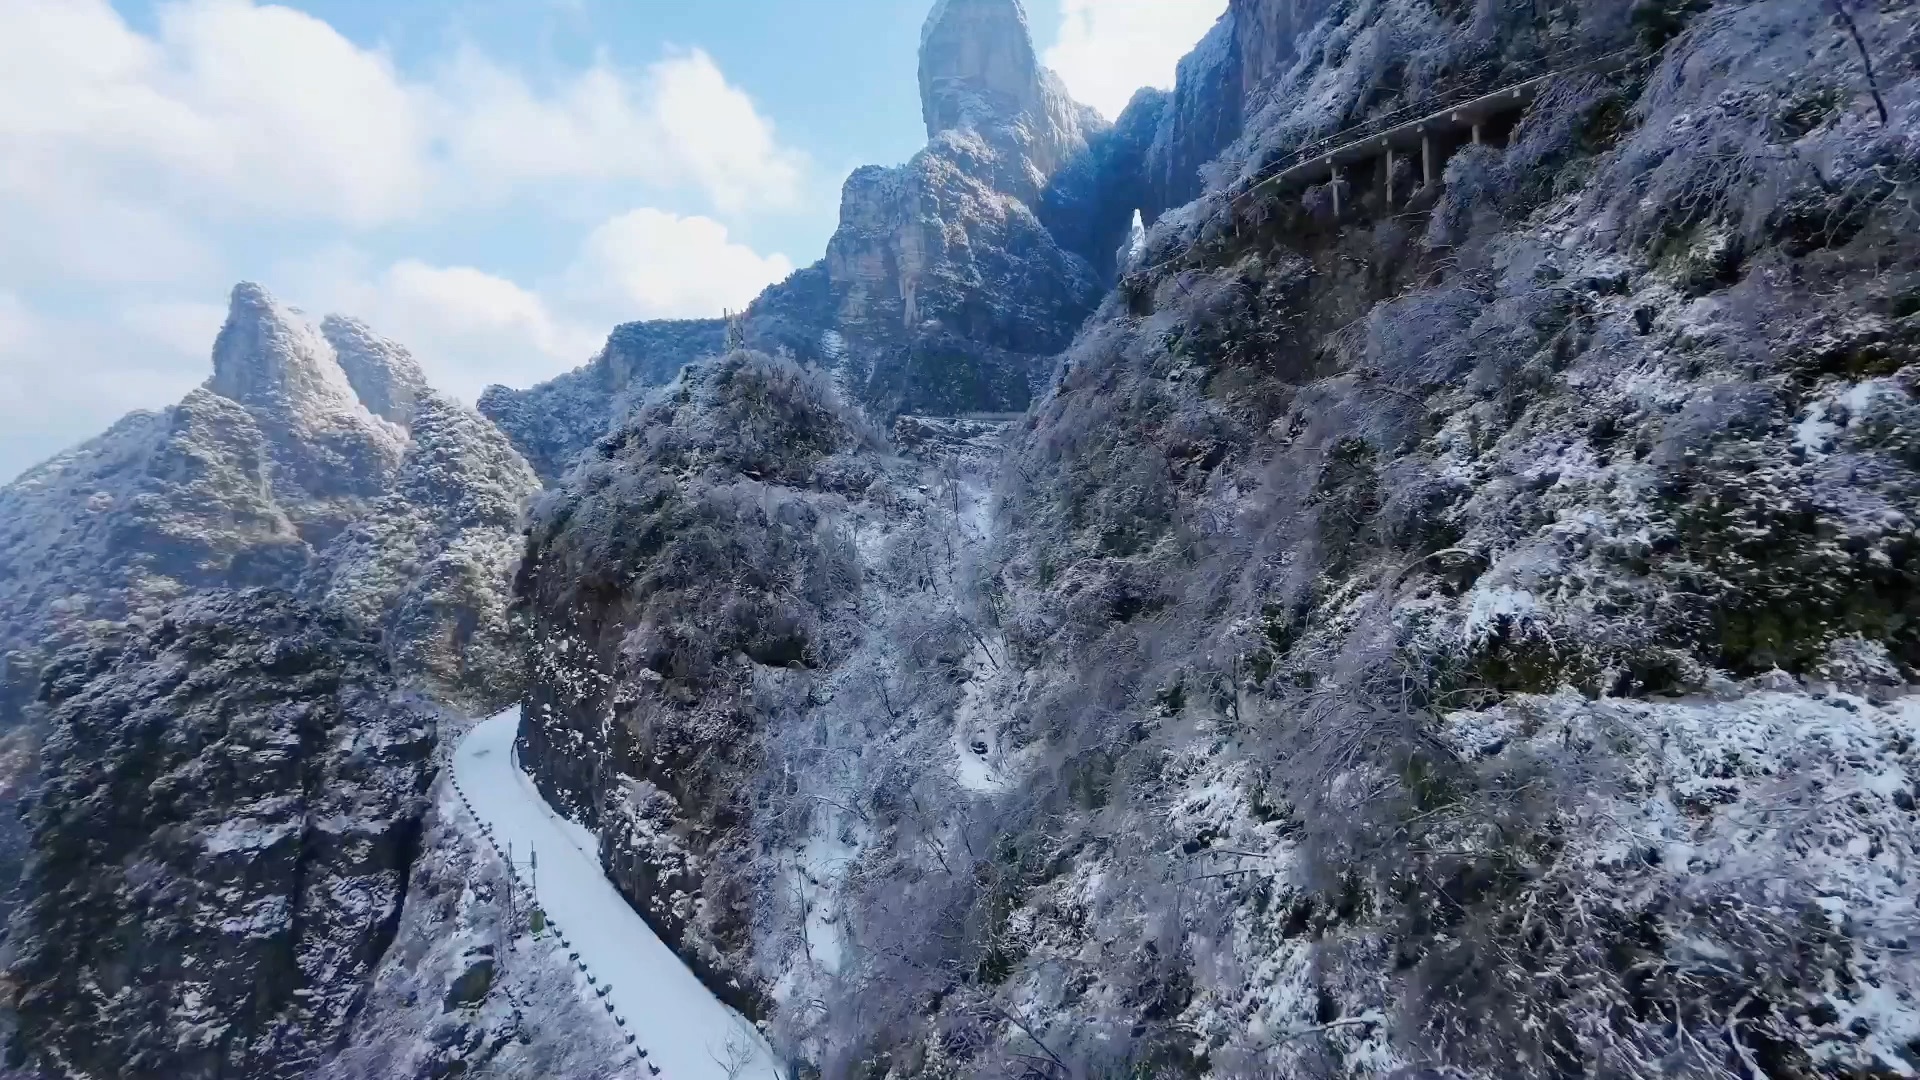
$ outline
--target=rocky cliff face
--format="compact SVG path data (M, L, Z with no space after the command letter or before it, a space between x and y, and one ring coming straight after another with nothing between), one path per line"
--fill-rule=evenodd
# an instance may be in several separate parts
M824 1076L1898 1075L1920 1062L1908 880L1920 771L1911 539L1920 481L1912 455L1920 78L1903 51L1920 21L1908 2L1855 13L1858 37L1806 3L1478 6L1408 0L1363 5L1237 0L1166 97L1142 96L1106 147L1133 175L1061 169L1052 180L1158 213L1142 258L1084 327L1004 454L907 421L884 447L859 439L827 387L796 392L738 359L694 375L616 437L543 508L518 593L535 632L526 757L596 828L622 888ZM1626 71L1564 78L1482 147L1447 147L1443 184L1388 202L1356 172L1338 218L1326 187L1234 200L1223 188L1309 139L1563 56L1638 48ZM877 170L854 178L835 260L799 278L823 306L854 271L882 325L909 301L891 210L908 180ZM951 57L980 75L938 118L1007 99L1022 54L987 34ZM837 369L856 399L880 366Z
M926 721L955 709L996 661L997 648L982 639L987 618L969 590L985 541L987 468L1005 426L973 421L901 421L896 457L824 377L777 358L743 352L695 367L542 501L517 588L536 674L521 749L544 791L597 831L610 878L720 993L753 1015L787 1026L794 1004L830 991L848 929L836 919L838 868L877 828L921 829L906 817L913 798L948 806L953 789L899 790L884 820L839 798L841 785L856 777L911 783L926 767L963 753L984 784L1000 763L971 730Z
M843 605L857 595L860 566L848 534L883 466L874 453L879 440L820 374L765 355L739 353L690 368L663 398L635 415L538 506L516 590L537 675L530 684L522 753L546 793L599 833L609 874L668 942L686 944L685 955L722 994L755 1015L766 1010L752 976L753 889L764 852L759 833L780 828L780 815L761 812L751 791L763 766L761 709L786 700L809 669L836 664L849 636Z
M521 512L539 481L505 436L478 414L430 390L421 393L409 415L410 441L391 490L308 564L301 590L329 610L343 612L383 632L396 668L430 685L441 700L479 712L518 694L520 666L509 642L504 583L518 559Z
M812 340L795 342L793 317L777 318L779 285L748 310L748 342L769 349L787 347L800 359L835 369L850 396L877 414L1019 411L1098 299L1101 283L1096 266L1113 248L1092 238L1089 253L1071 249L1041 221L1042 198L1052 177L1086 156L1105 126L1092 112L1072 102L1053 74L1038 65L1018 0L946 0L933 7L921 36L920 83L930 145L903 167L859 169L844 185L840 224L820 269L824 286L814 308L800 317ZM1112 208L1122 231L1131 211ZM1066 239L1102 233L1096 225Z
M1088 138L1104 126L1092 112L1074 102L1057 76L1040 65L1020 0L936 0L923 27L919 59L919 83L923 115L930 142L947 132L968 131L981 135L1005 152L994 187L1030 203L1048 177L1085 149Z
M724 320L662 320L617 326L602 351L583 367L522 392L501 386L488 387L478 402L478 410L506 433L543 480L550 484L560 478L578 455L641 403L649 389L670 382L685 364L720 353L726 340Z
M0 650L14 651L13 667L31 669L32 657L84 636L89 624L152 618L163 604L199 588L268 585L293 588L306 578L324 593L333 575L317 562L357 523L411 516L426 565L448 548L474 548L483 529L495 549L513 542L515 505L538 485L511 447L484 420L432 392L406 351L351 320L331 317L318 329L254 284L234 289L229 317L213 349L214 375L177 405L158 413L139 413L0 489ZM469 622L459 598L446 597L449 619ZM505 574L508 563L495 561L484 569L488 580Z
M1125 151L1108 148L1104 121L1069 98L1057 77L1038 63L1019 0L942 0L930 12L922 34L919 80L930 145L902 167L857 169L843 187L839 226L821 262L768 289L744 315L745 344L832 372L846 396L877 415L1022 411L1100 297L1135 206L1100 183L1102 161ZM672 323L649 323L622 330L649 343L628 353L668 359L626 366L605 359L529 392L490 389L481 405L551 481L585 447L619 421L628 405L608 410L602 400L666 381L686 360L719 353L718 323L693 336ZM1127 147L1143 140L1131 128Z
M1240 138L1257 112L1281 97L1273 91L1285 79L1324 65L1325 55L1315 56L1301 47L1319 45L1309 33L1335 6L1326 0L1231 0L1228 11L1195 49L1178 65L1175 88L1153 118L1153 137L1143 163L1141 209L1149 225L1170 209L1186 204L1201 195L1210 182L1203 171ZM1325 116L1328 134L1348 119L1360 119L1376 102L1365 94L1357 98L1329 101L1342 112ZM1448 40L1483 33L1494 21L1488 17ZM1385 84L1372 89L1376 95L1398 89ZM1297 108L1298 100L1287 100L1281 108ZM1402 79L1415 72L1402 72L1389 76Z
M405 433L374 414L360 401L325 336L254 284L242 284L233 291L228 319L213 347L214 373L204 386L207 394L240 407L262 437L265 491L284 508L302 542L311 547L325 544L388 486L404 451ZM246 422L237 417L208 419L212 426Z
M1143 94L1111 130L1075 113L1036 66L1012 0L945 0L929 18L921 66L931 145L905 167L855 173L829 257L764 294L743 321L747 342L650 386L725 329L644 323L580 374L489 405L553 484L534 506L513 600L527 677L521 753L545 793L596 832L610 879L717 990L762 1020L782 1053L820 1077L1883 1077L1920 1069L1912 872L1920 798L1920 601L1913 539L1920 498L1920 75L1911 58L1920 10L1906 0L1829 14L1799 0L1667 3L1236 0L1166 95ZM418 664L466 687L479 643L399 584L426 566L455 593L486 576L441 534L496 536L523 471L429 396L397 394L393 353L334 377L313 358L349 345L266 326L233 338L280 360L157 416L135 416L13 500L87 539L76 505L167 452L170 496L102 520L207 553L128 583L287 573L398 634L425 610ZM211 852L212 810L137 772L147 759L196 775L230 737L125 752L162 704L189 717L189 736L238 714L267 739L341 703L270 650L148 623L54 666L59 721L35 871L71 901L29 908L22 997L60 1055L90 1052L77 1033L135 1003L149 939L115 921L152 896L294 897L270 874L233 883L216 860L164 892L143 868ZM440 855L417 865L413 936L388 959L344 1061L365 1073L518 1075L580 1061L559 1051L493 1056L511 1032L499 1006L444 1004L482 965L487 905L435 875L472 863ZM1310 139L1578 55L1635 50L1623 70L1565 76L1474 144L1442 139L1443 180L1355 168L1338 213L1326 184L1228 197L1228 188ZM359 936L321 935L346 974L309 1005L223 1012L240 1055L273 1031L301 1062L369 971ZM304 461L384 462L380 492L436 507L392 536L339 514L359 489L301 487ZM306 970L298 944L230 954L226 918L163 922L216 970ZM155 1043L130 1020L102 1047L207 1070L202 1041ZM241 627L319 624L270 601L201 600ZM1154 219L1137 260L1107 263L1134 210ZM102 610L31 592L36 627ZM212 494L222 530L156 511ZM406 818L355 778L356 821ZM114 846L84 874L62 869L75 838ZM1010 423L892 414L1020 407ZM340 880L394 877L362 844ZM336 776L335 743L315 738L301 767ZM253 787L227 787L242 817L268 819ZM342 382L381 420L344 420ZM310 670L357 670L364 641Z
M432 391L406 351L352 320L330 317L317 328L254 285L241 285L216 346L213 378L168 410L131 415L98 437L0 489L0 877L0 915L25 899L45 904L53 894L20 877L29 842L19 812L38 798L45 814L74 812L59 772L75 763L62 758L43 779L39 744L52 722L40 697L42 669L62 646L139 634L160 626L171 606L207 590L269 586L300 593L309 603L376 633L397 679L452 704L477 709L519 693L519 655L508 647L504 598L518 550L519 512L539 482L505 437L479 416ZM195 812L209 819L246 813L245 790L211 790ZM102 1043L94 1063L156 1061L132 1031L126 1041ZM294 766L262 758L238 765L234 783L278 783ZM206 888L230 866L172 865L183 889ZM366 974L363 957L333 973L325 993L350 995ZM248 965L271 966L267 955L241 950L226 958L225 978L244 981ZM229 668L216 665L195 676L213 710ZM105 877L88 882L70 865L61 890L121 889ZM27 1012L28 1032L84 1020ZM254 899L229 890L230 918L244 920ZM162 829L173 806L130 807ZM193 901L210 920L219 899L210 891ZM76 928L58 923L43 934L51 940ZM114 749L138 757L146 744Z
M340 315L328 315L321 321L319 329L326 342L332 347L337 364L362 406L374 415L406 429L412 429L415 410L433 392L417 363L404 347L380 336L358 320Z
M424 812L435 717L400 700L379 645L348 623L318 614L282 592L211 593L169 606L148 626L61 654L47 672L46 791L33 812L34 850L28 873L29 902L14 919L10 973L26 1049L62 1075L192 1078L300 1076L326 1056L363 1000L367 979L394 934Z

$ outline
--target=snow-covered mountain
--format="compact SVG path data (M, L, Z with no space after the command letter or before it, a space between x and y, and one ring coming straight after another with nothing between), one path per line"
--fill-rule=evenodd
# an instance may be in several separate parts
M765 1023L780 1051L827 1076L1858 1076L1920 1069L1920 971L1913 954L1920 708L1915 706L1920 392L1920 85L1915 4L1848 5L1852 23L1804 0L1669 3L1236 0L1166 94L1145 94L1074 160L1038 166L1056 112L1029 82L1012 0L935 4L922 65L934 145L903 170L856 173L827 262L768 292L746 317L746 350L689 369L603 437L539 505L516 595L534 647L521 755L550 796L596 830L609 875L700 971ZM992 349L1044 356L1074 337L1002 444L925 438L943 425L910 414L1021 407L980 378ZM1427 116L1435 160L1350 147L1354 163L1280 187L1254 184L1301 147L1356 125ZM1119 245L1136 210L1150 228L1097 310L1073 301ZM1547 71L1560 74L1471 125L1446 108ZM884 442L865 424L908 413Z
M219 926L271 906L300 923L300 897L255 875L265 853L221 838L218 822L243 823L271 803L270 862L287 857L297 880L312 852L368 827L395 832L379 870L389 892L406 887L435 733L427 726L385 793L402 801L369 817L279 786L289 778L362 767L346 749L313 742L294 713L320 707L295 703L267 710L287 731L195 731L167 724L206 709L215 728L274 685L303 703L326 688L292 692L308 660L274 658L293 628L317 650L348 648L364 667L364 634L377 643L372 699L408 689L451 707L481 709L519 693L519 653L509 647L504 605L519 546L519 514L539 482L505 436L478 414L431 390L406 349L341 316L314 325L252 284L238 285L213 353L213 376L174 407L126 417L107 432L0 488L0 881L0 915L26 899L0 954L12 954L28 1042L82 1072L132 1075L130 1061L147 1061L143 1075L284 1075L335 1036L393 933L380 916L323 950L352 947L356 959L304 959L267 971L265 955L306 948L265 929L255 945L218 950ZM95 991L60 979L150 967L155 1004L183 990L167 972L198 965L197 1006L141 1031L144 1004L122 1001L110 1021L81 1000ZM164 928L184 919L210 938L202 945L142 943L77 929L64 905L82 895ZM137 1048L188 1039L237 1007L225 998L264 978L282 995L230 1029L233 1039L172 1057ZM136 733L106 706L47 711L64 700L132 701L147 693L174 694L182 713L145 712ZM177 888L109 880L84 868L104 857L164 863ZM150 775L187 787L223 768L235 774L185 802L116 787ZM86 807L102 799L116 803L104 848L77 839L105 821ZM297 990L308 1007L320 996L340 996L334 1014L280 1013ZM211 599L254 586L279 590L261 613L252 601ZM238 647L215 632L220 621L266 652L218 659ZM355 717L402 706L356 698L339 706ZM252 748L224 765L203 756L231 740ZM222 891L210 875L238 876L267 894ZM216 655L180 651L180 634L208 636ZM179 849L199 842L180 829L214 829L200 857ZM121 1040L92 1039L101 1023L120 1029ZM32 838L26 835L19 811L36 804ZM60 662L64 689L42 680Z
M391 633L397 659L439 635L464 636L501 625L500 587L516 553L518 507L538 486L532 472L499 432L478 415L430 389L408 351L351 319L333 316L316 326L251 282L234 288L227 321L213 347L213 376L172 408L129 415L103 434L0 487L0 646L13 682L29 682L36 663L98 624L153 620L164 604L197 589L275 585L332 601ZM497 694L496 673L470 673L449 660L418 660L416 670L444 684ZM422 620L421 608L444 606L443 618ZM376 571L373 547L381 547L391 566ZM17 723L17 694L14 710L0 716L0 729Z
M861 167L843 185L839 224L823 259L766 290L740 318L746 345L831 370L846 396L885 423L898 413L998 413L1023 411L1052 372L1054 359L1097 304L1133 212L1096 188L1094 162L1113 156L1111 132L1097 114L1075 103L1035 55L1022 6L1013 0L942 0L927 18L920 55L920 89L930 143L902 167ZM686 363L721 352L724 326L717 320L706 323L657 322L621 327L592 364L526 392L491 387L479 403L551 481L581 452Z
M0 616L13 645L0 700L33 715L39 640L97 639L53 664L48 778L9 990L27 1038L57 1075L165 1075L226 1030L168 1012L145 984L236 1001L231 974L316 954L252 938L240 909L296 903L271 874L230 882L224 844L254 820L327 853L331 827L419 829L420 857L316 863L325 882L368 882L381 913L410 881L394 928L347 932L358 886L308 896L333 975L231 1023L235 1055L284 1033L253 1076L646 1076L607 996L534 939L517 891L465 797L416 798L433 766L393 737L355 757L334 717L393 732L401 679L447 702L520 699L515 747L497 718L469 748L496 780L523 766L565 827L518 789L513 812L590 849L625 902L802 1077L1881 1077L1920 1071L1920 913L1911 879L1920 845L1920 87L1920 4L1753 0L1235 0L1165 93L1144 91L1111 127L1075 106L1037 62L1018 0L939 0L919 58L929 147L903 167L855 172L827 256L726 321L629 324L582 370L528 391L490 390L478 416L438 400L396 350L349 323L305 324L243 287L208 387L166 413L137 416L0 494ZM301 770L366 812L294 814L257 784L289 740ZM128 925L138 904L212 891L150 932ZM0 743L0 793L34 770L32 742ZM245 783L184 796L185 781L237 760ZM302 594L187 595L269 581ZM80 1034L104 1016L126 1028L94 1048Z

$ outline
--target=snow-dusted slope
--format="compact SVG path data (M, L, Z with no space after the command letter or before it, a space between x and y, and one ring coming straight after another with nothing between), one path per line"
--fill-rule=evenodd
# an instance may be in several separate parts
M720 1002L651 930L605 878L597 854L597 841L589 832L557 815L513 761L513 744L521 713L515 708L477 725L455 751L454 774L458 786L493 841L512 852L516 873L536 886L540 905L595 979L594 990L611 987L605 996L665 1079L673 1080L732 1080L779 1076L769 1048L743 1017Z
M208 590L269 586L298 596L307 617L341 617L370 631L394 681L448 702L463 715L483 713L518 694L517 651L507 650L506 604L522 503L538 489L537 477L504 436L479 414L433 391L406 349L350 319L333 316L318 326L256 285L242 282L232 292L228 319L212 351L213 375L174 406L130 415L103 434L0 487L0 926L18 902L61 913L64 897L43 897L21 868L29 854L59 863L59 836L29 837L19 808L39 801L50 817L86 811L57 801L77 798L50 772L43 800L38 750L52 703L37 704L42 672L69 645L161 630L168 611ZM391 934L375 934L372 955L284 979L281 959L236 948L215 954L172 939L142 956L184 956L196 979L223 986L269 983L300 1001L355 1000ZM348 1019L302 1006L251 1062L249 1076L280 1075L328 1045ZM172 1059L132 1056L145 1039L172 1039L168 1022L143 1019L108 1039L83 1039L100 1075L138 1077ZM260 779L241 767L231 790L194 779L192 812L210 822L248 817L246 785ZM244 712L253 683L213 664L197 674L195 707ZM48 955L92 949L104 966L139 963L56 920ZM71 888L104 895L116 888L117 862L64 867ZM154 806L128 806L125 842L182 809L177 799L158 796ZM405 836L385 870L402 888L409 879L419 813L400 815ZM199 916L207 926L245 919L249 893L228 890ZM177 888L199 888L223 874L170 853ZM260 758L262 768L315 757L304 728L293 749ZM71 1031L38 1019L37 1042L57 1046ZM126 749L126 768L146 767L158 748ZM273 694L297 690L279 669L261 683ZM49 755L54 768L86 772L94 763ZM0 992L23 982L0 976Z
M472 678L448 652L495 631L517 538L518 507L539 488L536 477L503 436L475 412L433 392L406 350L349 318L331 317L320 327L255 284L242 282L232 290L227 321L214 345L212 378L169 409L129 415L100 436L0 486L0 658L0 685L32 686L32 672L62 646L83 639L93 624L130 619L150 622L164 605L196 589L265 586L290 589L382 628L406 677L419 674L491 702L500 698L500 678ZM30 693L0 690L0 732L18 724Z

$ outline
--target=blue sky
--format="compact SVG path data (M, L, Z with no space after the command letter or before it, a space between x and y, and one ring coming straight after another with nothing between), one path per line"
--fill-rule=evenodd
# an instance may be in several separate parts
M308 311L353 313L413 349L436 384L470 401L487 382L527 385L584 362L619 320L715 315L820 255L836 221L840 183L854 166L903 162L924 143L916 83L916 51L926 0L286 0L0 0L0 481L101 429L128 409L166 406L203 378L231 283L252 279ZM1140 84L1169 85L1174 64L1224 9L1226 0L1027 0L1036 43L1078 98L1112 114Z
M927 4L914 0L491 0L300 0L290 5L317 17L354 42L387 49L402 71L425 71L463 45L509 61L534 81L559 82L604 56L622 67L641 68L677 51L703 50L731 83L746 92L786 144L805 150L814 166L802 203L779 212L739 216L730 231L758 250L785 252L800 264L816 258L834 228L839 182L862 164L902 162L925 143L916 85L916 48ZM428 261L512 260L516 265L559 267L572 255L570 242L537 228L543 213L491 217L484 235L433 227L394 240ZM1058 35L1059 0L1041 0L1028 6L1041 48ZM155 6L145 0L117 0L114 6L134 24L152 30Z

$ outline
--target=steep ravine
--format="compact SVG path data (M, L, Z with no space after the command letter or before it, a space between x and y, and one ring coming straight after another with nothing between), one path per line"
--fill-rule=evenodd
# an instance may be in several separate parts
M728 1000L752 1016L768 1016L770 985L807 980L837 949L810 909L834 903L810 863L841 847L834 830L865 831L864 814L836 808L840 786L869 767L857 749L871 721L891 714L895 725L919 702L959 701L961 686L921 687L915 671L924 658L967 658L983 623L969 584L981 552L978 498L1001 426L971 421L901 422L905 455L882 453L883 440L823 377L776 358L743 352L687 371L676 391L643 412L537 508L517 592L536 671L522 735L523 755L547 794L598 833L609 872L652 923ZM755 956L756 932L771 921L807 943L801 957ZM953 762L955 742L944 729L916 752ZM763 725L768 711L785 718L777 732ZM773 882L781 892L759 895L752 882Z

